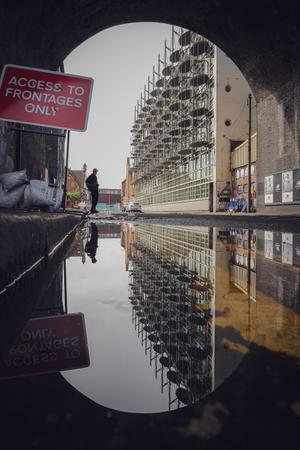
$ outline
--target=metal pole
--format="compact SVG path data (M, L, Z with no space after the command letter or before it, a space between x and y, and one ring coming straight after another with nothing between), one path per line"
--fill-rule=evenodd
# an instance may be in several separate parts
M66 266L66 260L65 258L63 262L64 278L64 313L67 314L68 312L67 292L67 283Z
M17 127L11 128L9 129L13 129L17 131L18 131L17 145L16 148L15 167L15 170L20 170L21 168L21 162L22 144L22 126L20 123Z
M249 117L249 122L248 141L248 203L247 212L251 211L250 203L251 197L251 130L252 122L251 111L252 97L251 92L248 97Z
M67 133L67 145L66 152L65 171L64 187L63 200L63 211L65 211L66 207L66 201L67 183L67 179L68 165L69 153L70 135L70 130L68 130Z
M252 229L251 231L249 228L248 233L248 254L247 261L248 259L247 276L248 274L247 279L248 305L248 328L247 332L248 336L248 341L250 338L250 317L251 297L251 238L253 235Z

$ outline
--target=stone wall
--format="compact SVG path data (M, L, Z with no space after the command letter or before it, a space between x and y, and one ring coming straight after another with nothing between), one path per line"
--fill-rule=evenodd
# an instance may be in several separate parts
M300 86L294 82L287 82L282 87L282 95L278 96L271 94L265 96L258 104L258 140L257 163L257 207L259 212L300 212L300 204L290 204L274 206L264 204L264 177L279 172L300 168Z

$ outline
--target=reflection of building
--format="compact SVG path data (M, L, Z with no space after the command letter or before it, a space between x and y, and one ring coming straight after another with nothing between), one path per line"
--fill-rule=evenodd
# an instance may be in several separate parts
M257 232L245 229L232 229L229 233L231 241L231 255L230 268L231 282L245 293L248 294L249 280L250 279L250 297L254 299L256 298L256 233ZM249 265L250 267L250 277L249 276Z
M135 230L135 241L131 244L130 263L130 300L133 306L133 319L135 327L150 358L150 364L154 364L156 378L161 377L161 390L167 389L170 410L195 401L210 392L214 387L214 259L209 230L204 228L193 229L178 227L168 227L156 225L139 225Z
M276 299L282 305L299 314L300 308L300 234L273 232L267 231L257 231L258 237L258 253L259 257L257 261L257 289L265 296ZM283 315L285 310L282 310Z
M86 259L84 250L87 240L87 238L89 234L89 228L88 224L84 224L86 225L80 229L77 229L74 236L73 240L67 253L66 258L75 257L80 257L82 261L83 265L84 264Z
M135 239L135 227L129 223L121 227L121 246L124 248L125 252L125 261L126 271L128 271L129 264L129 260L131 256L131 248L133 243Z
M256 231L239 228L230 228L226 230L222 230L218 229L217 234L217 238L226 248L228 255L223 257L229 265L229 281L252 299L256 300ZM218 262L222 259L219 252ZM250 294L249 291L249 280L250 282ZM229 287L227 291L231 291Z
M234 144L246 141L248 130L248 114L246 103L250 88L240 71L222 51L205 38L189 31L177 31L173 29L171 45L165 45L164 56L158 58L158 65L138 101L135 111L135 120L132 130L132 153L136 199L142 206L144 211L206 211L219 209L217 197L231 180L230 163L231 149Z
M96 225L98 230L98 237L102 239L120 238L121 234L121 225L113 223L108 223L104 224L98 224Z

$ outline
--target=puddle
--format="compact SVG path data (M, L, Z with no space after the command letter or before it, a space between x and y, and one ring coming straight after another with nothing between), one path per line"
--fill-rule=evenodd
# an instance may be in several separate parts
M215 228L191 226L173 226L95 221L87 224L77 233L64 261L60 264L43 296L37 300L32 312L27 311L27 320L16 331L13 344L3 357L0 366L0 376L5 379L60 371L65 380L80 393L102 406L123 412L152 413L175 410L201 400L223 383L234 372L254 344L297 358L300 354L299 292L300 280L300 235L233 228ZM30 294L27 286L28 292L19 293L20 298Z

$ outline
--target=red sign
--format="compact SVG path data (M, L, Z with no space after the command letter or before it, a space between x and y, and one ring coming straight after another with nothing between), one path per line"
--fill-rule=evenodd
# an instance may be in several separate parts
M24 123L48 127L67 129L81 131L86 130L93 84L93 80L89 78L57 72L43 70L13 65L6 65L3 70L0 83L0 119L6 121Z
M89 366L89 358L85 328L84 317L82 313L33 319L29 321L19 337L6 356L0 360L0 378L8 378L67 370L85 367Z

